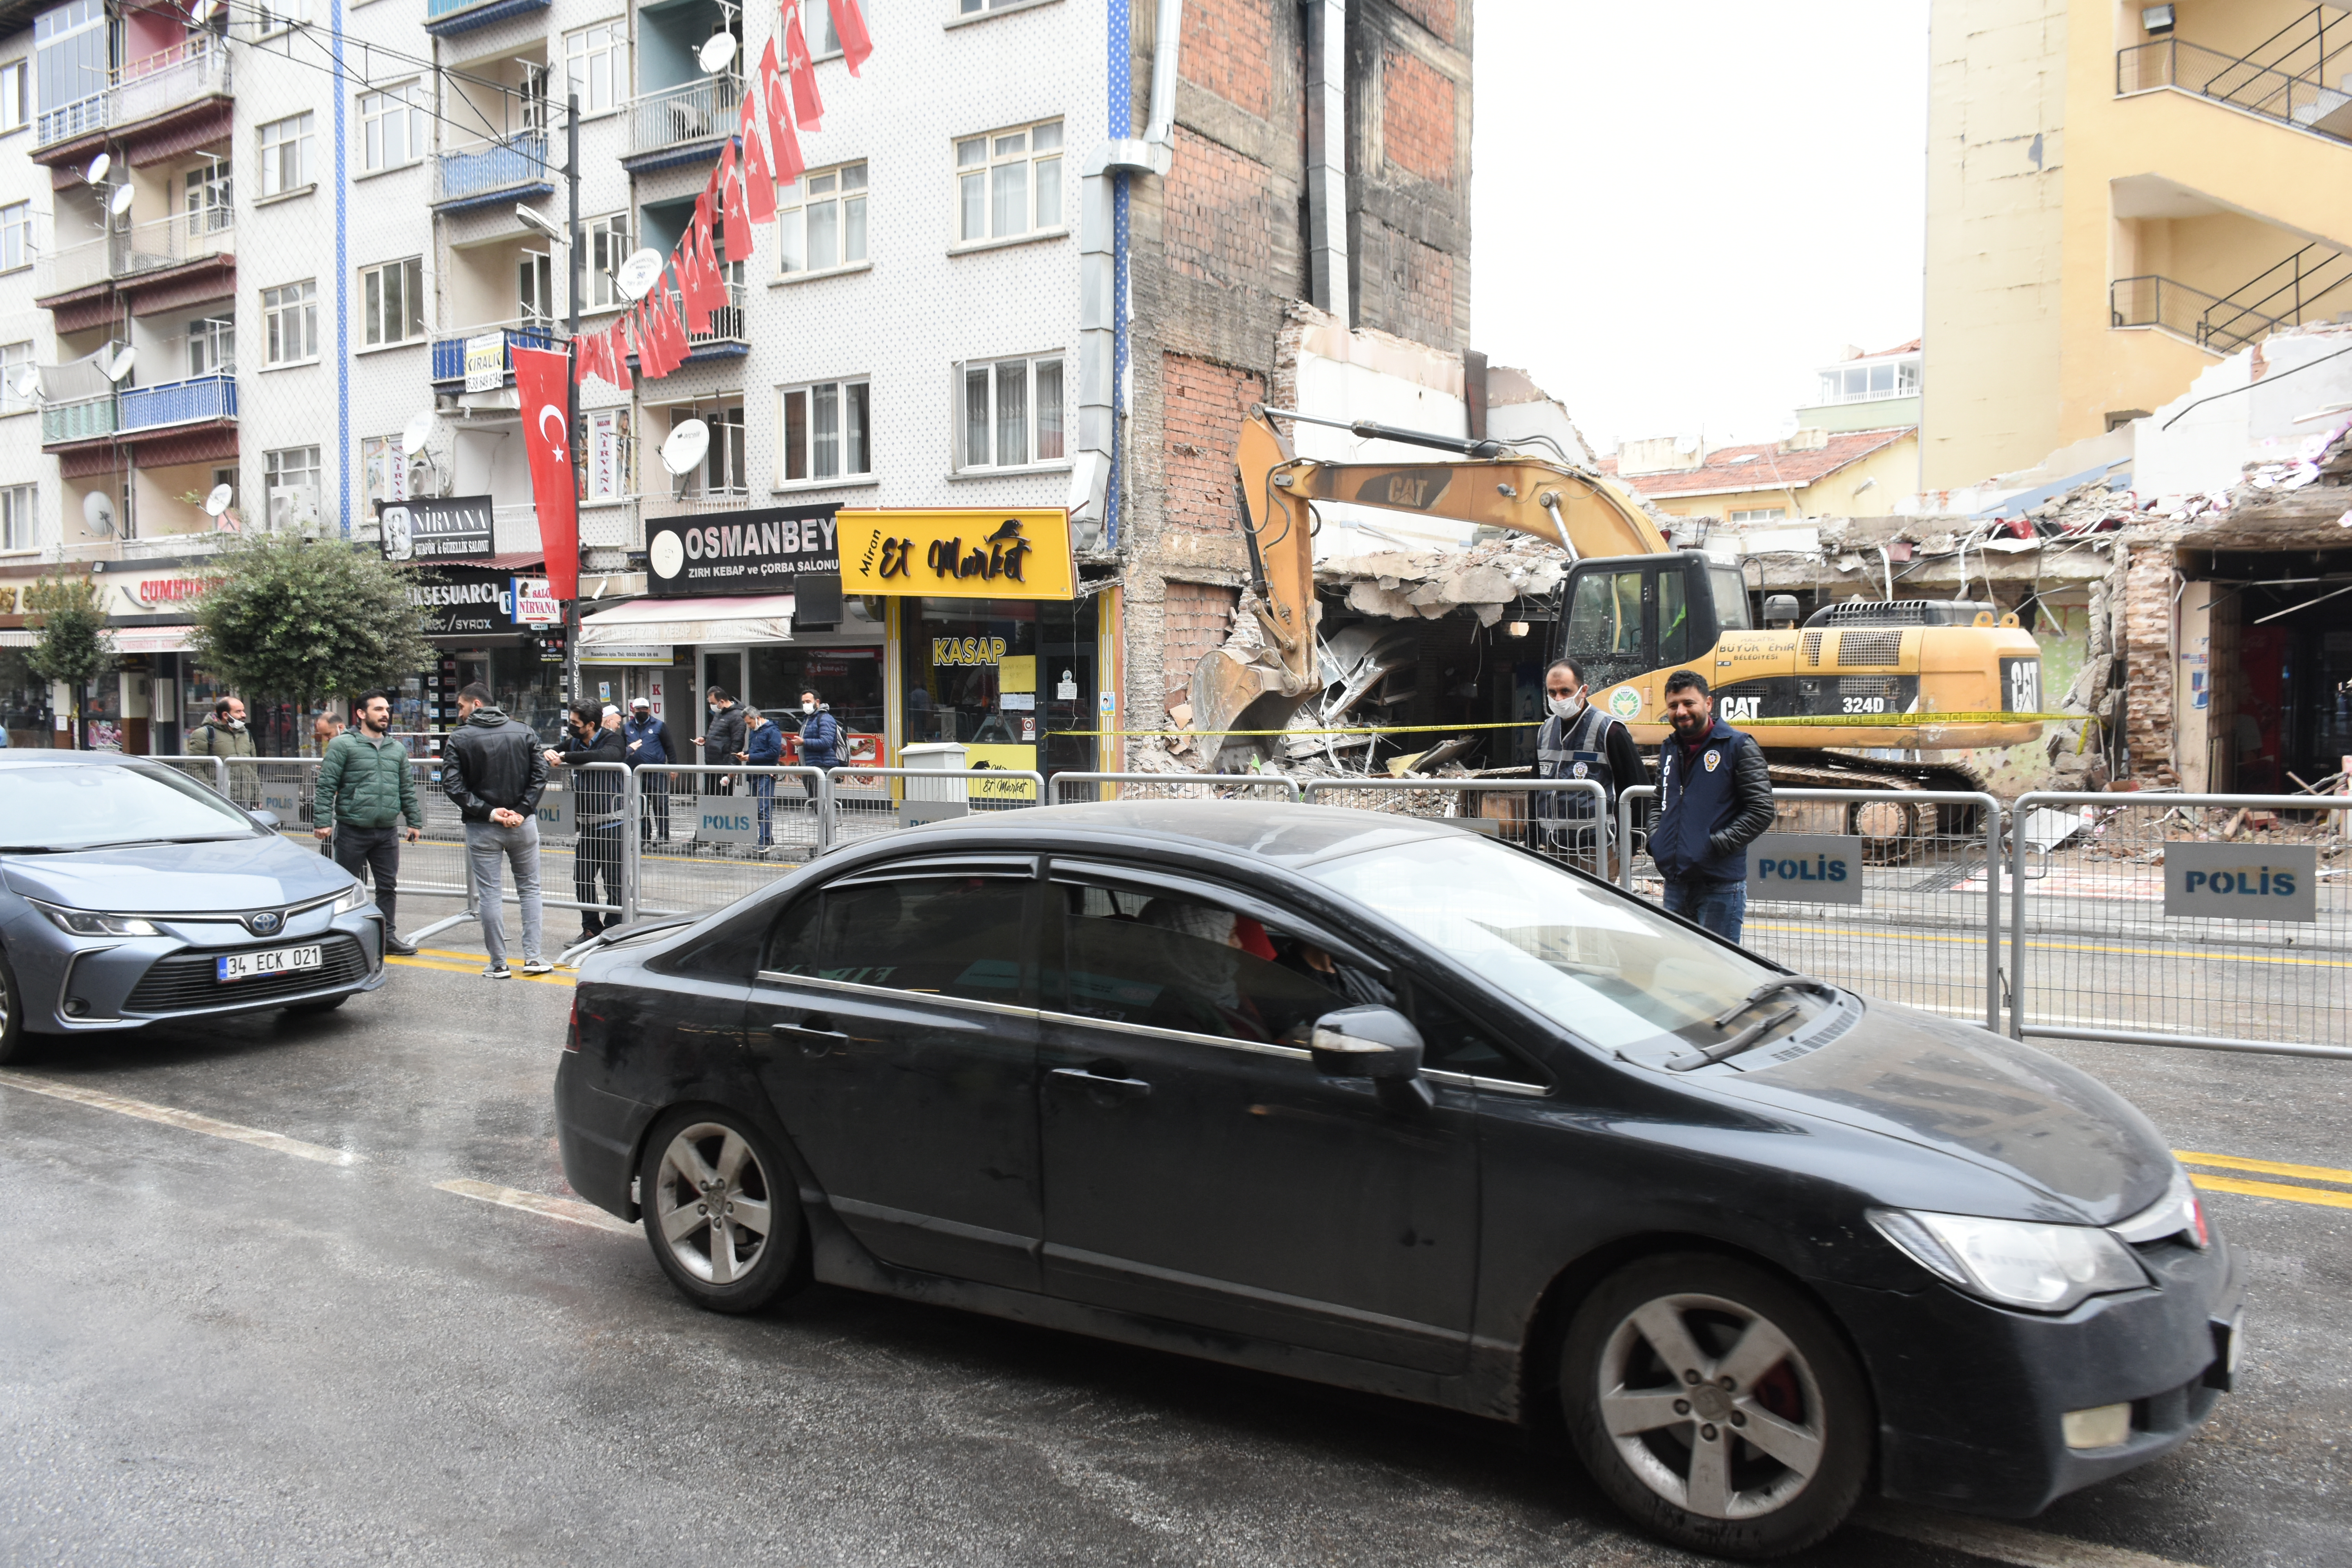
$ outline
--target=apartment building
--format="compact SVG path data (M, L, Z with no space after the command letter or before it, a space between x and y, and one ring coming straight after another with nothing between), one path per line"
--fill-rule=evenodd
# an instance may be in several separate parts
M1116 761L1118 729L1163 724L1166 692L1236 611L1247 569L1230 489L1232 437L1250 404L1278 393L1324 413L1468 429L1470 5L1445 0L862 0L874 52L853 78L824 0L803 13L824 115L751 260L726 264L728 299L668 376L579 386L583 689L617 702L644 693L688 727L708 684L780 710L815 686L875 756L917 742L954 741L996 766L1061 768ZM403 727L436 728L462 680L482 679L527 717L548 718L562 696L562 632L518 624L509 584L542 562L509 355L563 342L576 258L515 208L568 220L567 99L579 97L579 313L593 332L625 310L620 260L677 243L723 148L780 13L707 0L247 0L185 6L79 1L0 9L0 60L33 58L24 131L0 131L0 209L21 200L35 228L29 280L0 265L0 321L19 322L42 384L38 414L0 423L38 474L20 574L62 555L124 583L184 578L218 536L203 498L230 486L229 524L372 541L382 505L481 498L494 521L488 553L433 567L419 609L442 657L409 683ZM821 526L841 507L1066 509L1078 579L1069 599L809 598L771 592L681 600L647 577L647 542L690 518ZM201 671L180 666L186 610L174 600L149 626L158 726L211 695ZM656 454L689 419L711 432L705 456L674 475Z
M2334 320L2352 310L2352 15L2293 0L1939 0L1933 5L1922 488L1944 491L2030 467L2058 447L2112 429L2175 398L2200 372L2284 325Z

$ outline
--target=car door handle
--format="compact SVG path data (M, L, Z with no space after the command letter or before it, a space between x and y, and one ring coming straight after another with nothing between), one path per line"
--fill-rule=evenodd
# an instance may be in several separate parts
M795 1025L780 1023L771 1026L771 1034L779 1038L794 1040L805 1057L819 1058L836 1048L845 1048L851 1039L845 1033L811 1028Z
M1071 1085L1084 1087L1099 1100L1104 1100L1146 1098L1151 1093L1151 1085L1146 1080L1126 1078L1108 1078L1084 1068L1058 1068L1051 1070L1050 1077Z

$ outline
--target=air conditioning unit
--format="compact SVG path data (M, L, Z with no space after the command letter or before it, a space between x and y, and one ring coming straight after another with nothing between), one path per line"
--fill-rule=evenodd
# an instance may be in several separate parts
M406 473L406 493L404 499L432 499L442 495L444 488L437 464L428 453L421 453L409 459Z
M319 495L316 486L280 487L270 491L268 498L268 524L272 531L306 531L316 528L319 516Z

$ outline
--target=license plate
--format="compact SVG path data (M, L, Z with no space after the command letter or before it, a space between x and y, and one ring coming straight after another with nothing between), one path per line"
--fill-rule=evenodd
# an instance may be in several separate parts
M224 983L323 967L323 946L314 945L220 956L216 960L216 981Z

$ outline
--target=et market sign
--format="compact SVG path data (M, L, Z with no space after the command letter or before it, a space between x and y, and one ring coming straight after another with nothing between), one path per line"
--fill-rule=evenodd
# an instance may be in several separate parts
M1066 508L1032 509L844 509L837 514L843 592L846 595L1066 601L1075 597L1076 573Z

